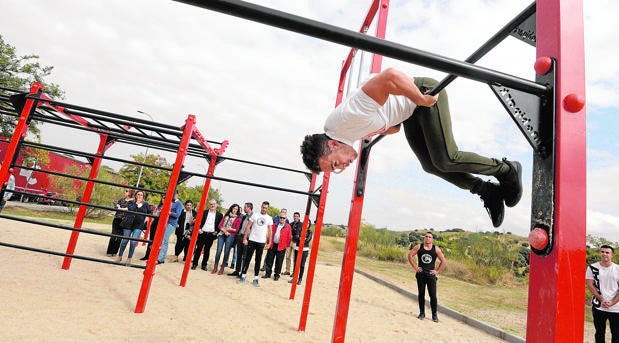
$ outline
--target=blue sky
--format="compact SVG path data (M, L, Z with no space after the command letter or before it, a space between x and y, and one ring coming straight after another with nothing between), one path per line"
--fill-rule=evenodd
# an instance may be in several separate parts
M98 1L57 0L52 7L45 0L0 1L0 31L6 41L17 47L19 54L39 54L42 63L56 67L51 79L65 89L67 102L143 118L136 110L148 111L156 121L180 125L189 114L196 114L199 129L208 139L231 141L226 156L304 170L297 148L305 134L321 131L324 120L334 105L340 66L349 48L168 0ZM619 241L619 216L615 176L619 173L617 125L618 53L615 14L619 12L619 1L604 0L584 3L587 93L588 232ZM373 149L363 218L371 224L392 229L461 228L474 231L494 231L478 197L423 172L402 135L388 137ZM529 4L529 0L411 1L392 1L387 34L388 40L462 60ZM507 209L505 222L499 230L526 235L529 231L532 150L486 85L459 78L448 87L455 136L460 148L496 158L508 157L524 163L524 198L516 208ZM356 0L328 1L261 0L256 3L357 31L371 2ZM533 80L534 48L510 38L477 64ZM304 212L305 197L221 182L212 183L223 190L226 207L232 203L271 201L274 206ZM217 167L215 175L282 187L306 190L309 183L302 177L226 162ZM349 172L332 177L325 218L326 222L347 223L354 175ZM444 73L385 58L384 67L393 66L413 75L443 78ZM55 144L69 144L60 132L44 131L44 141ZM132 147L116 146L108 152L119 156L140 152ZM96 149L96 139L87 136L77 141L81 146ZM186 161L188 170L204 171L204 161Z

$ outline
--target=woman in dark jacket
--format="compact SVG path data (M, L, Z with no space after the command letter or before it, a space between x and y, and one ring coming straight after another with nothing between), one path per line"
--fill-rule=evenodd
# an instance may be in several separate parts
M130 201L127 206L127 208L121 208L121 209L130 211L136 213L128 213L127 215L133 216L133 220L123 228L123 236L128 238L123 239L121 243L119 253L116 261L121 263L123 254L128 242L130 241L130 246L128 255L126 260L126 264L130 264L136 245L136 241L133 239L137 239L145 228L147 219L148 217L144 214L151 214L151 207L144 199L144 191L137 191L135 194L135 201Z

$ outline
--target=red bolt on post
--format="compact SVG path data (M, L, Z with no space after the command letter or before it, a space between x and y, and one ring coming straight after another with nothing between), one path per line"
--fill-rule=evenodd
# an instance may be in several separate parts
M545 249L549 241L549 239L547 231L543 229L539 228L534 228L530 233L528 237L529 244L534 248L541 251Z
M571 93L566 96L563 100L563 106L566 111L573 113L579 112L584 107L585 103L585 98L584 96L579 94Z
M537 74L540 75L544 75L549 72L550 69L552 65L552 60L550 57L544 56L545 57L540 57L535 61L534 68Z

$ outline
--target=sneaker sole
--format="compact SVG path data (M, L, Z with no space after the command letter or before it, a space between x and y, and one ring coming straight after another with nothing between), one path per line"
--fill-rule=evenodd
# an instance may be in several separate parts
M512 199L504 199L505 205L505 206L509 207L513 207L517 205L521 199L523 193L522 182L522 167L520 163L516 161L511 162L511 161L507 163L511 166L509 167L514 167L516 171L518 179L518 192L514 198Z

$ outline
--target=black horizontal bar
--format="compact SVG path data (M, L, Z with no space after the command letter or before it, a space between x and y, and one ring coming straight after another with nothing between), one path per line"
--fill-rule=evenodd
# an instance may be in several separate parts
M106 260L84 256L56 252L51 250L41 249L19 245L2 242L0 242L0 246L30 251L52 255L67 257L95 262L110 264L127 266L139 269L146 269L146 266L139 265L133 264L128 264L111 260Z
M288 168L285 167L275 166L267 164L256 162L233 158L228 157L224 156L217 157L223 160L228 160L241 163L245 163L269 168L299 173L311 175L312 173L305 171Z
M287 30L348 46L445 72L477 81L505 86L532 94L545 95L549 92L546 86L518 77L424 51L338 27L269 8L237 0L175 0L175 1L243 18Z
M490 51L511 34L511 32L531 16L536 13L536 2L533 2L500 30L465 60L468 63L474 63L476 62ZM431 90L429 94L434 95L438 94L443 89L454 80L458 77L450 74L438 83L439 84Z
M109 237L120 237L116 235L105 233L95 230L80 228L75 228L70 226L45 222L27 218L0 214L0 218L5 218L11 220L50 227L60 229L71 231L78 231L83 233L102 236ZM152 243L152 241L150 240L120 236L121 238L125 238L128 240L132 240L138 242Z
M291 189L261 184L244 181L232 179L213 176L191 172L183 172L189 175L207 178L214 180L222 181L226 182L239 184L256 187L269 189L287 192L289 193L293 193L312 196L313 193Z

